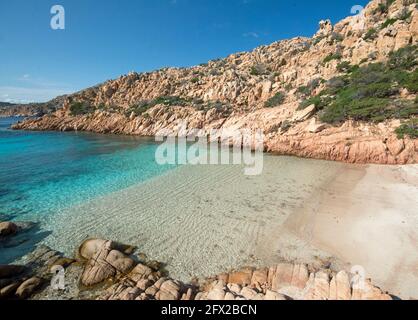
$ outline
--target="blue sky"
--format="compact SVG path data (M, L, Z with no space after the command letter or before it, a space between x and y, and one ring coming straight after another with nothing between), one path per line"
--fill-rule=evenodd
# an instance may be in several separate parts
M37 101L46 101L60 94L73 92L132 71L148 71L168 66L191 66L236 52L251 50L260 45L295 36L312 36L317 30L319 20L329 18L334 23L349 15L352 5L366 5L367 0L320 0L316 1L290 0L145 0L35 0L0 0L0 101L22 102ZM57 3L65 8L65 30L54 30L50 29L51 7Z

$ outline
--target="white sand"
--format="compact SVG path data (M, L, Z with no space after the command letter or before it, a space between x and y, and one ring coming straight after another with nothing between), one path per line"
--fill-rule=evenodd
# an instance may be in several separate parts
M315 247L325 250L353 266L359 265L364 267L369 277L383 289L404 299L418 298L418 165L413 166L376 166L346 168L342 170L340 175L324 190L310 200L302 209L291 215L284 225L289 229Z

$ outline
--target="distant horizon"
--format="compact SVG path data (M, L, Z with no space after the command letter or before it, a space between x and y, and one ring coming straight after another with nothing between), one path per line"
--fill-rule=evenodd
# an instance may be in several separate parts
M62 95L71 94L132 72L145 73L168 67L187 68L212 60L226 57L234 53L251 51L260 46L297 37L312 37L318 29L318 21L329 18L333 24L350 15L353 5L365 5L370 1L360 0L355 2L341 1L337 3L301 1L247 0L202 0L192 2L188 0L126 1L102 3L96 0L64 0L57 2L42 0L35 2L18 0L0 4L0 98L1 103L21 104L42 103ZM53 30L50 25L51 17L51 7L59 3L65 10L65 30ZM18 16L9 12L18 12Z

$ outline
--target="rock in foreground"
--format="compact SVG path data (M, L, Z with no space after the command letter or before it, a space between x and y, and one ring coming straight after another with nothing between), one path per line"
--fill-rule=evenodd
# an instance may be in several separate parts
M0 299L27 299L32 297L36 299L88 299L111 300L165 300L169 301L180 300L392 300L391 296L374 286L370 280L363 281L344 271L338 273L328 269L320 269L301 264L282 263L273 267L257 269L248 267L237 271L221 274L213 278L186 283L171 278L153 261L144 261L133 254L133 247L102 239L91 239L83 242L76 253L78 261L75 265L75 260L63 257L60 253L42 246L37 249L28 257L26 266L0 266ZM51 281L53 270L59 270L58 266L66 269L67 288L54 289L47 283Z

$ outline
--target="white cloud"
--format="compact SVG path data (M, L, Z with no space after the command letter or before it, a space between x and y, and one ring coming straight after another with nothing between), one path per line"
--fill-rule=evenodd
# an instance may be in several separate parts
M4 86L0 86L0 96L4 96L6 102L20 103L41 102L45 102L50 100L58 96L76 91L71 89L65 88L30 88L20 87Z
M24 74L16 79L19 81L29 81L31 78L30 74Z
M243 36L246 37L259 38L260 36L258 33L254 32L246 32L248 33L244 33Z

